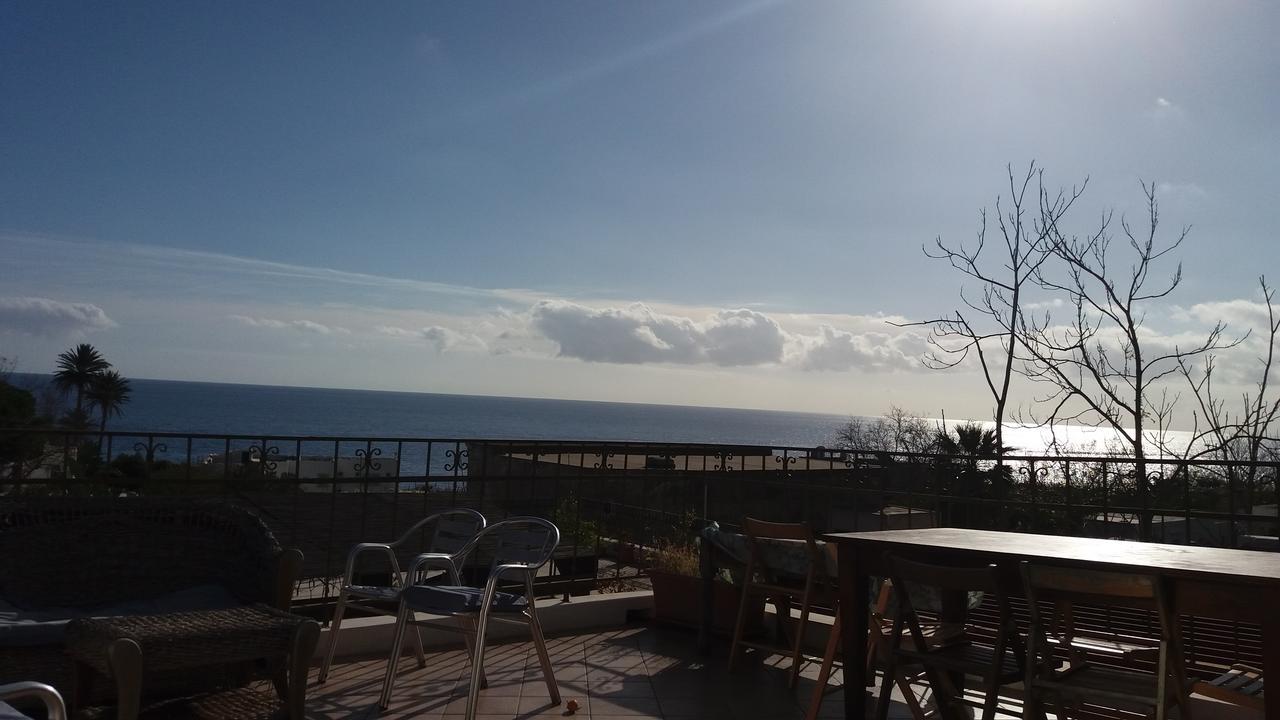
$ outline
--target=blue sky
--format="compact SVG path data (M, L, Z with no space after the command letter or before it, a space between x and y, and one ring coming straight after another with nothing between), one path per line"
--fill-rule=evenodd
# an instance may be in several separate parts
M967 240L1005 182L1004 167L1038 160L1055 186L1091 181L1075 217L1084 232L1105 207L1139 209L1139 177L1159 182L1167 227L1192 223L1184 285L1151 327L1171 335L1188 330L1188 308L1256 302L1255 277L1277 265L1280 129L1280 9L1265 3L1006 1L999 2L509 3L6 3L0 9L0 354L45 371L60 347L88 338L132 376L671 402L871 413L893 401L928 413L987 415L973 377L930 375L912 363L921 340L886 326L883 317L927 317L953 305L960 278L919 251L933 236Z

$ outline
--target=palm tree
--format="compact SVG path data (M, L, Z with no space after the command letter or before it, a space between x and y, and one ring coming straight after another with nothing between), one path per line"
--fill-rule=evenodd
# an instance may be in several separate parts
M91 406L100 409L100 432L105 433L106 424L111 415L118 416L122 414L122 406L129 401L131 392L130 381L114 370L106 370L93 376L85 393L89 400Z
M943 431L938 433L937 443L938 453L960 458L995 458L1014 449L1007 446L1000 448L994 429L987 429L977 423L963 423L954 427L955 435Z
M57 387L65 393L74 390L76 394L74 417L83 417L83 398L95 376L110 369L112 365L89 343L81 343L74 348L60 354L57 359L54 380Z

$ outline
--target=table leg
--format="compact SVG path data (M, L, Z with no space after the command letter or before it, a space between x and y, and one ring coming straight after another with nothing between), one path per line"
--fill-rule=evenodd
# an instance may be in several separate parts
M713 555L714 551L703 538L699 544L699 557L701 578L699 603L700 607L697 643L698 650L705 655L710 649L710 636L713 612L713 604L712 600L716 570Z
M1262 623L1263 635L1262 652L1263 678L1280 678L1280 616L1273 612L1266 616ZM1264 712L1266 720L1280 720L1280 693L1271 693L1264 696ZM1270 607L1276 607L1274 600Z
M863 648L867 647L869 628L869 607L870 578L859 570L860 565L857 548L843 544L838 547L838 580L842 627L841 641L846 659L843 670L844 676L845 718L849 720L865 720L870 695L866 688L867 682L867 668L860 660Z
M122 638L114 641L108 648L109 663L117 688L117 716L119 720L136 720L140 712L141 704L142 666L143 657L140 645L132 639Z

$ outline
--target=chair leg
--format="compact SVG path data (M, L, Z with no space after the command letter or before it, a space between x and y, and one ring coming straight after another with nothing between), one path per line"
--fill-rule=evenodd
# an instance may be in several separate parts
M808 711L805 720L816 720L824 696L834 663L834 659L839 647L839 641L842 630L840 612L837 610L832 628L831 628Z
M753 563L748 562L744 579L739 609L731 644L727 669L731 674L735 669L736 663L741 652L740 643L742 642L745 630L747 608L750 598Z
M545 644L545 639L536 613L531 606L529 613L529 621L531 634L548 689L552 705L560 705L561 698L551 663L550 657Z
M329 639L322 664L318 675L317 682L322 685L326 682L335 654L341 626L344 617L348 594L345 588L339 594L329 632Z
M397 669L407 625L413 614L407 605L402 601L399 606L396 617L396 624L391 653L389 657L381 695L379 703L380 708L384 710L389 707L393 685Z
M909 709L912 716L915 720L926 720L926 714L917 697L909 679L901 672L896 673L895 681Z
M485 640L489 611L491 603L485 603L481 608L477 624L474 650L471 663L472 672L470 678L465 720L475 720L484 666Z
M419 668L425 668L427 664L426 658L421 636L421 628L417 626L413 626L410 631L410 637L412 648L416 657L417 663Z
M883 669L883 676L881 680L879 696L877 700L875 720L886 720L890 706L893 682L897 672L896 646L890 652ZM846 692L861 692L857 689L851 689L846 687Z
M811 598L811 587L806 587L802 600L799 622L796 628L792 649L792 663L789 678L788 687L794 689L797 682L802 662L802 648L805 630L809 618Z
M474 655L476 626L474 616L457 616L457 621L461 629L465 645L467 661L469 666ZM479 668L482 689L488 689L487 678L483 668Z
M982 720L994 720L999 698L1000 677L1004 662L1006 649L1003 638L998 638L992 664L984 683L985 695L982 716Z

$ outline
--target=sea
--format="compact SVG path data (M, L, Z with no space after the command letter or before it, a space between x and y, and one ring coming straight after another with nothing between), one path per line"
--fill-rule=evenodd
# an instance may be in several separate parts
M264 436L338 436L364 438L497 439L673 442L811 447L831 444L839 428L849 421L847 416L813 413L629 403L238 384L141 379L131 379L132 394L120 417L110 419L108 430L132 432L169 432ZM28 388L50 382L48 375L14 374L14 383Z
M261 436L310 436L468 440L535 440L708 443L805 448L834 445L838 431L850 421L850 416L802 412L552 399L258 385L142 379L131 379L132 394L120 417L111 418L108 430L144 433L153 432ZM1058 442L1076 452L1102 452L1115 442L1115 432L1082 426L1059 427ZM1047 429L1006 425L1005 442L1021 454L1039 454L1053 440ZM14 373L12 382L31 389L51 382L49 375ZM946 427L960 421L949 418ZM942 420L929 420L941 428Z

